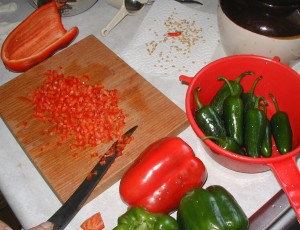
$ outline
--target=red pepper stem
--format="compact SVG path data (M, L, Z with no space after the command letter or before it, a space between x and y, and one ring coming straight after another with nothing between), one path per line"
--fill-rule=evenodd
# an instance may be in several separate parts
M252 75L255 73L251 71L245 71L247 72L243 72L235 81L237 83L241 83L239 82L243 79L242 78L248 75Z
M235 96L234 93L232 86L230 82L227 78L223 77L218 77L218 80L222 80L226 82L225 83L228 85L231 95L231 96Z
M257 78L256 79L253 84L249 92L250 93L252 93L253 95L256 86L258 82L262 79L262 76L260 76Z
M200 91L200 87L196 87L198 88L195 88L194 92L194 96L196 103L198 107L198 109L202 108L203 106L199 99L198 92Z
M275 97L273 96L275 95L270 94L269 95L271 98L274 104L276 111L277 112L281 111L279 109L278 103Z

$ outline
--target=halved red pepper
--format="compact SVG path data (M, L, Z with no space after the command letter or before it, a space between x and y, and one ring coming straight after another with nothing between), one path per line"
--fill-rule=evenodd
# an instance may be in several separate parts
M207 177L207 172L205 167L201 160L196 157L191 147L179 137L166 137L155 142L145 149L144 151L123 176L120 183L120 193L121 197L129 206L134 207L139 206L144 208L150 212L157 213L163 213L167 214L177 209L180 201L184 194L189 190L196 187L202 187Z
M22 72L41 62L53 54L58 50L67 46L78 34L78 28L74 27L67 31L63 26L60 14L54 1L38 8L21 23L8 35L3 44L1 50L1 57L4 64L10 71Z

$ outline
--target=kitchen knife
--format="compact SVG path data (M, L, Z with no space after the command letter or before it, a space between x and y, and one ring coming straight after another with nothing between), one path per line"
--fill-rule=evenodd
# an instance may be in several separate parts
M296 215L294 211L290 205L287 197L282 189L276 194L267 202L256 212L249 218L250 223L249 230L258 230L256 229L265 230L274 230L281 229L288 230L299 229L300 224L297 219Z
M64 229L67 225L73 218L81 208L93 190L96 186L117 157L120 151L119 145L119 141L123 140L131 136L138 126L134 126L125 133L120 139L113 143L113 144L104 155L105 159L104 165L101 158L99 161L91 171L86 178L76 190L70 197L62 206L62 207L57 210L48 220L54 224L54 230L60 230Z

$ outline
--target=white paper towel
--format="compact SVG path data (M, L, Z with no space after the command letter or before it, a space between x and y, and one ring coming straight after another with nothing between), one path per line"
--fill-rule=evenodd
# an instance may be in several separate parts
M152 74L170 77L177 77L181 74L189 75L193 75L199 71L202 67L209 63L219 43L219 36L217 26L217 19L216 15L202 12L198 10L192 9L184 5L173 0L159 0L154 2L145 18L134 37L126 48L120 55L129 65L135 68L135 70L141 74ZM178 34L171 34L178 32Z

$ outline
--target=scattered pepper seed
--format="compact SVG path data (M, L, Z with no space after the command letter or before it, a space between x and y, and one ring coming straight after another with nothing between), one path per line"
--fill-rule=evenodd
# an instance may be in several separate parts
M161 52L157 55L159 56L158 65L153 63L153 67L159 67L166 70L174 69L177 68L173 65L169 64L174 61L174 53L177 60L177 54L179 53L187 58L190 58L191 49L200 42L203 37L201 33L202 33L202 28L197 27L195 20L189 19L190 18L180 19L178 17L178 13L175 7L171 13L163 23L165 27L166 32L162 38L160 37L163 36L153 29L149 30L156 36L161 38L158 40L154 40L149 43L145 44L147 48L147 52L150 56L155 54L160 45L168 45L168 52ZM152 20L155 24L156 19Z

